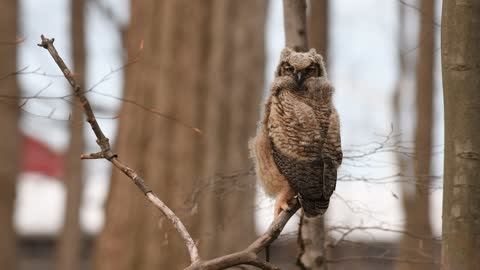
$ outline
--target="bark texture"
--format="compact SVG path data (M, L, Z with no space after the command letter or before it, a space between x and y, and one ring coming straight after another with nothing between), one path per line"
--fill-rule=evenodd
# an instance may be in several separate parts
M16 255L16 236L14 231L12 219L15 194L15 186L19 169L20 137L18 126L19 116L19 106L18 99L4 98L0 98L0 160L1 164L0 169L0 269L15 269ZM0 0L0 33L2 33L0 39L0 77L16 71L16 48L17 16L18 6L17 1L5 0ZM0 92L6 96L20 96L17 84L17 76L10 76L0 80Z
M443 210L443 218L442 269L449 270L459 269L470 270L478 269L480 262L478 251L480 247L480 85L480 0L455 1L447 0L443 2L442 17L442 32L441 42L443 83L444 91L445 127L444 189Z
M83 162L80 157L84 150L83 111L81 106L76 98L72 102L70 129L70 143L67 152L67 158L65 174L66 202L63 230L60 236L57 248L57 258L56 267L58 270L67 269L73 270L80 269L81 263L80 258L83 240L80 224L80 209L83 190ZM85 86L85 52L84 29L84 20L85 0L71 0L71 29L73 53L74 72L76 80L80 85Z
M139 60L126 71L125 97L154 110L145 111L127 102L122 106L117 150L120 156L134 158L124 159L143 176L154 191L174 210L197 240L202 258L208 258L244 248L254 239L253 201L254 197L254 179L248 175L249 165L247 145L248 138L254 135L263 82L264 54L264 30L266 2L251 0L245 2L216 0L200 1L149 0L141 2L132 2L132 17L127 39L128 53L132 59L142 46ZM169 223L152 207L147 204L120 172L114 172L107 207L106 225L97 242L96 269L181 269L189 265L185 246ZM189 125L201 129L201 134L194 131ZM166 115L174 119L166 119L159 114Z
M325 224L323 216L314 218L303 217L303 212L299 228L299 242L300 252L297 260L297 264L301 269L318 270L327 270L327 264L326 260L327 256L326 249L326 243ZM310 0L308 19L308 44L310 48L315 48L324 57L324 61L326 62L328 51L328 0Z

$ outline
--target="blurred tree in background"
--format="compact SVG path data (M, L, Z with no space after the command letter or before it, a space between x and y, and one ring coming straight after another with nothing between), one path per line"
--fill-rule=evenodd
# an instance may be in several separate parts
M60 236L57 248L57 261L56 269L61 270L65 269L74 270L78 270L82 267L80 256L84 241L83 233L80 224L80 210L83 191L84 175L83 167L84 163L79 157L84 151L84 120L83 111L81 105L75 97L71 104L71 112L69 125L70 131L70 142L67 151L65 176L64 177L66 192L65 213L64 217L63 230ZM86 72L85 65L85 40L84 36L85 4L85 0L71 0L71 31L73 55L73 70L76 78L80 85L85 86L85 76Z
M18 5L17 1L7 0L0 0L0 60L0 91L3 97L0 100L0 166L0 269L15 269L16 261L16 243L17 239L13 227L13 211L15 195L16 191L15 186L19 170L20 150L20 140L21 138L18 125L20 113L18 99L12 97L20 96L17 84L17 76L5 76L16 70L17 32L17 15Z
M300 250L297 260L297 264L301 269L316 270L328 270L328 265L326 261L328 257L326 250L327 237L326 232L325 220L323 216L315 218L307 218L302 214L298 243ZM307 20L308 47L316 49L323 57L328 70L328 61L329 19L329 0L309 0L309 10Z
M309 9L307 25L309 48L315 48L323 57L325 62L328 64L328 59L329 31L330 27L329 22L329 0L309 0Z
M132 104L124 103L121 114L117 147L119 155L148 180L152 188L185 222L190 231L199 242L200 254L206 258L244 248L254 237L254 179L245 173L230 177L232 173L247 172L249 167L247 140L254 135L264 78L264 33L266 1L249 0L245 1L197 1L152 0L131 2L131 26L128 31L127 46L130 59L138 57L138 62L127 69L124 98L154 109L154 112L141 110ZM120 172L114 170L111 189L106 208L106 225L97 242L96 270L113 269L178 269L188 264L185 247L167 220L163 219L160 213L146 202L139 192L133 192L131 184ZM175 119L166 119L158 114L169 115ZM188 127L192 126L201 130L201 134Z
M405 217L405 231L417 236L404 235L399 245L399 257L422 261L431 261L431 264L413 264L400 261L395 269L414 270L435 269L434 263L434 250L432 230L430 222L430 214L431 210L430 203L431 182L432 174L431 169L433 125L433 94L434 50L435 27L434 18L434 0L422 0L420 5L419 14L420 18L418 42L418 51L416 63L415 84L416 120L414 131L414 141L415 147L413 159L400 158L400 162L412 162L406 168L404 164L399 165L408 176L407 168L413 168L413 183L409 182L405 183L403 189L403 201ZM400 64L405 65L404 60L400 58ZM401 36L399 40L400 44L404 43ZM404 8L402 3L400 9ZM400 12L400 16L405 15ZM400 70L405 69L401 66Z

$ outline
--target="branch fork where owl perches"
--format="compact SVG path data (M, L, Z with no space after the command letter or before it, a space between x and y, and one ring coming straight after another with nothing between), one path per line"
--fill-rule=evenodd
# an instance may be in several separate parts
M41 34L41 42L37 45L48 50L50 54L72 87L75 95L79 100L86 115L86 119L94 133L97 139L96 141L102 151L81 155L81 159L105 159L109 161L118 169L128 176L144 194L152 204L162 212L170 221L182 238L189 252L191 264L186 269L190 270L223 269L234 266L245 264L255 266L261 269L274 270L279 268L272 264L260 258L257 254L277 239L287 222L296 212L300 207L299 202L295 200L291 205L289 210L281 212L273 221L266 232L258 238L249 246L244 250L209 260L202 260L195 242L186 228L178 216L154 193L140 176L132 169L128 167L120 161L117 155L113 153L108 139L100 128L90 104L83 91L81 91L81 86L76 82L74 74L66 65L54 46L54 39L49 39Z

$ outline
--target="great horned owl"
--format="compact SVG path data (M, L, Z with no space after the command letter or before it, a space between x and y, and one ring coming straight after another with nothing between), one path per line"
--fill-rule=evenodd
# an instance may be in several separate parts
M256 165L256 173L262 183L267 195L276 196L275 211L275 217L282 210L288 209L288 201L298 195L306 216L311 217L324 214L329 204L329 200L335 188L337 179L337 170L342 161L339 119L337 112L332 103L333 88L328 80L322 56L313 49L305 53L300 53L285 47L281 53L280 62L275 72L275 78L264 108L264 115L261 121L257 135L250 142L250 151Z

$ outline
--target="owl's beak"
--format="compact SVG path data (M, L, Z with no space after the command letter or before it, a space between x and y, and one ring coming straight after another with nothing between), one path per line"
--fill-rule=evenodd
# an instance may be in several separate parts
M298 84L298 85L302 86L304 81L305 75L300 71L295 74L295 79Z

